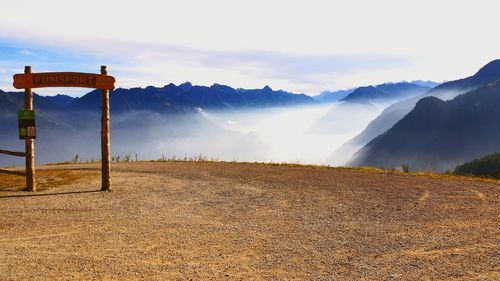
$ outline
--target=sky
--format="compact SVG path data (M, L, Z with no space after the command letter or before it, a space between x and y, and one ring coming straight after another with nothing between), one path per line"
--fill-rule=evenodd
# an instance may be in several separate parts
M224 84L237 88L261 88L268 84L271 88L315 95L326 90L335 90L388 82L420 80L446 81L470 76L486 63L500 57L500 38L498 34L498 13L500 2L484 0L469 1L429 0L412 1L402 0L359 1L313 0L304 1L258 0L165 1L93 0L74 2L59 0L31 0L15 1L1 0L0 5L0 89L12 90L12 75L23 71L25 65L31 65L34 72L56 71L99 72L100 65L107 65L109 74L116 77L118 87L163 86L172 82L178 84L188 81L200 85ZM63 93L79 95L83 90L63 89L38 89L38 93L47 94Z

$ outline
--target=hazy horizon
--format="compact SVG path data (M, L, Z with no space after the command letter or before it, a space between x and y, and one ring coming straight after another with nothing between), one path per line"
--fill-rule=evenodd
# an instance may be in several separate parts
M177 114L164 116L145 111L139 111L111 116L111 151L113 156L138 155L138 160L156 160L162 157L193 158L201 155L209 159L216 159L225 161L280 162L323 165L328 164L327 159L330 154L365 128L391 102L372 104L337 103L265 108L255 108L227 110L204 110L200 108L197 114ZM91 124L98 124L99 116L91 113L92 119L87 121L91 128L67 131L64 127L38 131L37 150L37 164L69 161L76 153L84 161L96 160L100 158L99 132ZM2 149L22 150L23 144L15 134L8 134L2 142ZM0 164L4 166L22 165L22 160L9 157L0 159ZM8 129L14 132L17 124L12 123ZM66 142L67 137L73 139L71 143Z
M51 87L50 89L44 88L38 88L31 90L36 94L43 96L67 95L75 98L81 97L95 90L92 89L87 89L79 88L81 89L73 88L65 88ZM326 90L322 92L313 94L309 93L288 92L294 94L304 94L313 98L327 92L332 92L355 89L359 87L372 86L376 85L359 85L353 88L345 89L338 89ZM411 83L414 83L422 80L416 80L408 81L402 80L404 81L388 81L381 84ZM258 89L262 89L270 85L264 85L258 88L253 88L231 87L237 89L251 90ZM120 88L129 90L135 88L144 88L152 86L152 85L141 87L137 86L125 87L118 87ZM209 85L199 85L193 84L193 86L199 86L210 87L217 84L221 85L223 84L215 82ZM435 81L427 80L421 82L432 82L440 84L446 82L444 81L439 82ZM185 83L191 83L190 81L186 81L173 85L179 86ZM22 92L22 89L13 89L8 91L17 92ZM283 89L272 88L272 90L277 91L287 91ZM158 88L171 84L171 82L167 82L162 86L158 86ZM1 88L0 88L0 90L7 91Z

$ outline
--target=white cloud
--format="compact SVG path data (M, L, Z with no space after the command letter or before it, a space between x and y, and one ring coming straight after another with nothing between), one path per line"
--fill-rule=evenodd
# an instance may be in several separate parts
M28 50L20 50L19 53L21 56L33 56L36 54Z

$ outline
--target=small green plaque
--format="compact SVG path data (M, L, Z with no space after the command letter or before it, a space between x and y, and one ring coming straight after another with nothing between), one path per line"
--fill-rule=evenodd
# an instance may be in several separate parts
M35 113L33 110L20 110L22 111L18 111L18 117L19 137L21 139L36 139Z

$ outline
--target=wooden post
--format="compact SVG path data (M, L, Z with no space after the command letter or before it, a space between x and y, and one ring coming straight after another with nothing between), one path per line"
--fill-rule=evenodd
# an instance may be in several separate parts
M109 92L108 90L102 90L101 101L101 115L102 113L101 121L101 146L102 180L102 184L101 191L111 191L110 168L110 118ZM101 75L107 75L107 66L101 66Z
M35 172L35 167L34 144L34 140L26 138L25 141L26 163L26 186L28 191L36 191ZM33 96L31 88L25 88L25 98L24 105L25 103L24 110L33 110ZM31 66L25 66L24 74L28 74L32 72Z

